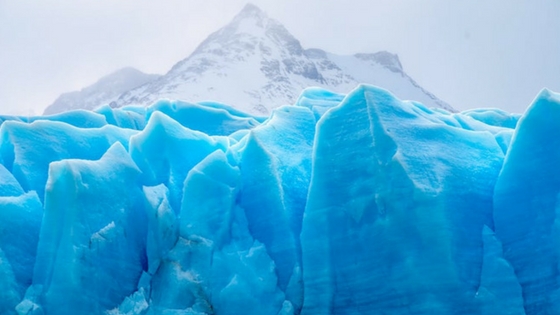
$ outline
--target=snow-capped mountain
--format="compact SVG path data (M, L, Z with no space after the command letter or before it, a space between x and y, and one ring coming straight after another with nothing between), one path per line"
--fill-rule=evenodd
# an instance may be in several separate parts
M272 108L286 104L293 104L302 90L310 86L317 86L346 94L360 83L368 83L388 89L401 98L419 101L430 107L452 108L450 106L422 88L403 71L398 56L384 51L371 54L358 54L350 56L342 56L329 53L319 49L304 49L298 40L279 22L270 18L256 6L248 4L229 24L211 35L187 58L179 62L165 75L154 81L126 93L115 102L119 105L140 104L148 105L161 98L180 99L191 101L211 100L230 104L238 108L254 113L268 113Z
M53 114L74 109L93 109L103 104L107 104L114 101L125 92L161 77L159 75L147 74L133 68L128 67L119 70L103 77L92 85L77 91L62 94L56 99L54 103L49 106L45 109L44 114Z
M229 24L211 35L188 57L175 64L168 73L143 85L128 90L111 104L116 107L128 105L149 105L161 98L184 100L192 102L205 101L215 101L225 103L254 114L268 114L272 108L287 104L293 104L303 89L312 86L322 87L340 93L347 93L361 83L376 85L389 90L402 99L419 101L429 107L436 107L454 110L449 105L422 88L404 72L397 55L384 51L369 54L337 55L318 49L304 49L298 40L281 24L252 4L248 4ZM102 105L110 102L104 99L95 98L87 103Z

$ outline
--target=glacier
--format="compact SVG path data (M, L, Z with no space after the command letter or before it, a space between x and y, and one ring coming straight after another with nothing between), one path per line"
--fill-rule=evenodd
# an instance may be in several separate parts
M0 116L0 314L38 315L61 314L151 315L256 314L560 314L560 177L555 166L560 157L560 95L544 89L523 116L492 109L480 109L457 113L428 108L418 102L398 100L390 91L362 84L346 96L318 88L306 88L294 104L276 108L269 117L253 116L220 103L161 100L150 106L101 107L93 111L78 110L50 116L26 117Z

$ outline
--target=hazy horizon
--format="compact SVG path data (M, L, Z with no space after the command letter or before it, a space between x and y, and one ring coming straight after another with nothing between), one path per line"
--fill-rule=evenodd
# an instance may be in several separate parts
M481 107L495 107L514 112L522 112L543 87L560 92L560 35L560 22L556 18L560 12L560 2L544 0L538 3L518 1L516 6L506 6L497 1L431 1L420 3L413 1L299 1L291 0L280 3L268 0L251 1L283 24L301 43L304 48L320 48L336 54L364 53L385 50L398 54L405 71L423 87L459 110ZM14 1L0 0L0 114L39 114L62 93L80 89L93 83L103 76L124 67L134 67L144 72L163 74L175 63L185 58L211 33L228 23L247 1L168 1L161 3L127 0L112 2L105 0L75 2L50 0L35 2L31 0Z

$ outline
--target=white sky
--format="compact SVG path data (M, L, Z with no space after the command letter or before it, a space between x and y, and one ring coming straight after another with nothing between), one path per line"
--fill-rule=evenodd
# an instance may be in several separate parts
M509 111L523 112L543 86L560 92L560 0L268 0L251 0L273 17L283 23L306 48L319 48L338 54L348 54L386 50L398 54L406 72L422 86L459 110L478 107L498 107ZM0 114L39 114L62 93L79 89L93 83L102 76L126 66L132 66L146 72L164 74L175 63L189 55L204 38L227 23L247 2L243 0L0 0Z

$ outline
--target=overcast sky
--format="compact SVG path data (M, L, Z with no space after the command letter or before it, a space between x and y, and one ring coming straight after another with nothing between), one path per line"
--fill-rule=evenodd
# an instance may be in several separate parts
M459 110L480 107L498 107L509 111L523 112L543 86L560 92L560 0L386 0L251 0L281 23L307 48L319 48L338 54L349 54L387 50L398 54L405 71L422 86ZM241 0L19 0L0 0L0 113L39 114L63 92L76 90L93 83L102 76L126 66L132 66L146 72L164 74L176 62L188 56L202 40L228 22L248 2Z

